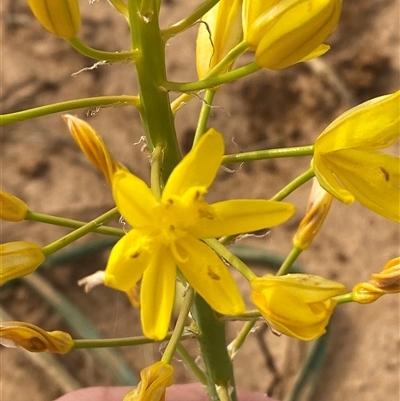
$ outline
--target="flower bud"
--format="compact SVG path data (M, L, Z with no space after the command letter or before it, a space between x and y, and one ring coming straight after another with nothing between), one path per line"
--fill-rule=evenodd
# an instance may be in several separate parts
M65 332L59 331L48 332L34 325L28 323L15 321L11 321L9 322L4 322L0 324L0 343L7 347L15 347L19 346L31 352L40 352L49 351L63 354L69 352L73 346L74 342L69 334Z
M319 231L330 209L333 197L328 193L319 185L318 181L314 177L312 187L309 198L305 217L301 221L293 239L293 245L299 249L304 250L308 248Z
M198 35L196 45L196 62L198 75L201 80L208 72L211 69L223 59L227 54L231 50L242 40L243 33L242 29L241 12L242 0L220 0L210 11L203 16L202 21L199 27Z
M358 283L353 289L352 296L353 301L360 303L370 303L375 301L385 294L400 293L400 256L391 260L385 265L383 270L379 273L372 274L370 280L367 282Z
M160 361L142 370L140 374L141 378L141 382L124 397L123 401L165 401L166 388L173 384L173 366Z
M28 0L28 3L37 20L51 33L59 37L68 39L76 35L80 28L81 20L78 0Z
M2 191L0 191L0 219L3 220L16 222L24 220L25 217L28 211L28 207L25 202L18 198L12 195Z
M243 23L245 39L256 52L256 60L259 65L272 69L282 69L299 62L319 56L328 50L329 46L323 45L323 41L329 36L336 26L340 18L342 0L246 0L245 5L245 10Z
M286 335L307 341L312 340L324 334L331 315L336 304L332 297L342 294L347 290L344 285L317 276L305 274L290 274L283 276L275 276L268 274L260 278L256 278L250 281L252 291L251 298L267 322L274 329Z
M33 243L21 241L16 241L3 244L0 245L0 286L11 280L17 278L31 274L38 267L42 264L45 259L45 257L40 247Z
M102 171L109 185L111 185L112 176L117 171L121 169L126 169L123 165L116 161L107 148L102 139L90 125L84 121L71 115L64 115L63 118L67 122L69 130L75 141L86 156L96 168Z

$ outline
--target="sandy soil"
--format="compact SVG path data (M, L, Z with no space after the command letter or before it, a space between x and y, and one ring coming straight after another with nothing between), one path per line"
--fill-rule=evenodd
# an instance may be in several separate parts
M310 144L330 121L353 104L399 89L399 4L396 0L344 1L343 14L339 27L329 40L333 50L316 62L298 65L281 72L262 71L253 77L229 85L218 93L210 123L224 133L229 153L260 148ZM111 194L101 175L86 160L75 145L59 115L1 127L1 188L24 199L33 210L86 220L92 219L112 206ZM72 98L108 94L130 94L136 91L130 65L109 65L81 73L73 78L71 74L91 65L91 61L77 54L64 42L47 34L33 18L23 0L3 0L1 6L2 27L1 68L1 94L2 114ZM367 306L349 304L340 307L334 317L329 351L313 401L376 400L398 401L400 396L399 379L399 298L393 295ZM341 281L351 288L355 283L365 280L399 252L399 227L356 204L347 207L335 201L325 226L311 249L302 255L300 261L310 272ZM77 350L48 362L22 351L1 348L0 353L0 399L4 401L51 400L77 386L109 385L118 383L107 368L100 364L94 352ZM137 311L133 310L123 295L106 288L99 288L87 295L75 285L77 280L105 266L106 252L67 264L61 264L43 271L44 277L82 312L104 336L127 336L141 333ZM254 333L236 360L236 377L241 387L270 394L281 399L289 393L291 384L305 353L305 345L295 340L275 336L268 331ZM310 158L252 163L235 169L233 173L222 171L210 195L210 199L241 197L270 197L286 183L308 167ZM142 134L138 115L133 109L120 108L73 112L85 118L100 132L113 153L137 174L145 179L149 176L147 156L137 144ZM3 319L28 321L50 330L57 329L71 330L62 318L37 296L30 281L21 281L2 290L0 295ZM113 14L105 0L90 5L82 0L83 25L79 36L93 47L111 50L128 49L127 29L122 20ZM193 62L195 30L191 30L168 45L170 79L195 80ZM251 244L284 255L290 248L292 235L303 214L309 186L294 193L289 200L295 203L298 211L294 220ZM66 230L25 223L4 223L1 227L1 242L16 240L31 240L45 246ZM183 151L188 149L201 103L196 99L176 118ZM146 346L135 349L127 348L118 350L135 372L159 358L160 346ZM163 18L165 24L176 20L197 2L165 1ZM179 383L194 380L177 358L175 362ZM268 352L275 364L276 372L266 361ZM269 349L260 348L260 337ZM237 329L237 324L230 329L231 337ZM191 350L195 356L197 350L193 343Z

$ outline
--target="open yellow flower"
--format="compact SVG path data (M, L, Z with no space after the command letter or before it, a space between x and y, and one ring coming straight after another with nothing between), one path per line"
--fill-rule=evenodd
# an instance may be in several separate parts
M318 276L306 274L290 274L283 276L276 276L268 274L262 277L253 279L250 283L252 290L251 298L263 316L273 329L292 337L307 341L312 340L324 334L331 315L336 304L332 297L345 293L347 288L340 283L334 282Z
M141 290L141 314L143 331L148 338L163 339L168 329L174 297L177 265L194 289L219 313L229 315L236 315L244 312L245 306L240 293L225 264L214 251L200 240L252 231L277 225L291 217L294 211L294 206L287 203L263 200L232 200L209 204L204 201L203 197L217 174L224 152L223 136L214 130L209 130L173 171L166 184L161 199L157 200L145 182L127 171L120 170L113 175L112 185L114 198L119 211L134 228L125 235L113 248L105 271L105 285L124 291L131 290L142 277Z
M141 378L141 381L138 386L133 389L124 397L123 401L165 401L166 388L173 384L173 366L160 361L142 370L140 374Z
M347 111L335 120L324 130L315 143L314 157L312 164L317 178L323 188L338 199L347 204L352 203L356 200L376 213L395 221L400 222L400 161L399 157L377 152L392 145L398 140L400 133L400 90L395 93L375 98Z

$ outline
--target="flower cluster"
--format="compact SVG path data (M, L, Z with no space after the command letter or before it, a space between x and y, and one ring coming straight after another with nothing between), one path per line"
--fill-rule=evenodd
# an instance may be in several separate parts
M256 62L263 67L271 69L282 69L299 62L305 61L323 54L329 50L329 46L323 43L336 27L340 17L342 0L258 0L228 1L221 0L217 5L206 14L203 20L207 27L202 25L199 29L199 34L197 42L197 67L200 78L220 61L243 39L244 48L255 51Z

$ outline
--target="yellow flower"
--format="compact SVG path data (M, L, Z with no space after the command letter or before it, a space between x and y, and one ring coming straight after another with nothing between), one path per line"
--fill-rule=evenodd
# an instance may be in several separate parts
M16 222L24 220L26 215L28 211L28 207L25 202L18 198L12 195L2 191L0 191L0 219L3 220Z
M312 340L324 334L331 315L336 304L332 297L342 294L347 290L344 285L317 276L305 274L290 274L283 276L275 276L268 274L262 277L254 279L250 282L252 290L251 298L265 319L272 328L286 335L307 341Z
M282 69L299 62L319 56L329 50L329 46L322 44L335 28L339 20L342 0L245 0L243 18L244 38L256 52L256 60L259 65L272 69Z
M313 183L308 202L306 214L300 223L293 239L293 245L298 248L304 250L309 247L322 226L329 211L332 201L332 196L328 193L319 185L318 181L314 177Z
M0 325L0 343L7 347L15 347L20 346L31 352L40 352L49 351L63 354L69 352L75 343L67 332L57 331L48 332L34 325L28 323L15 321L11 321L9 322L2 322Z
M80 27L81 21L79 6L79 0L28 0L28 3L37 20L51 33L59 37L68 39L76 35Z
M356 200L376 213L394 221L400 222L400 194L399 190L400 182L400 167L399 158L378 151L392 145L398 140L400 131L400 90L394 94L378 97L349 110L331 123L322 133L315 142L314 158L312 164L317 178L323 188L344 203L349 204Z
M212 249L200 240L247 232L277 225L291 217L294 211L294 206L286 203L263 200L233 200L209 204L204 201L203 197L214 179L221 163L224 151L223 137L216 130L209 130L173 171L166 184L161 199L157 200L148 187L142 180L126 171L121 170L114 174L112 185L114 198L119 211L133 228L113 247L105 272L105 285L124 291L132 289L142 276L141 293L141 311L143 331L148 338L163 339L168 329L174 297L177 265L194 289L219 313L229 315L236 315L244 312L245 306L239 291L225 264Z
M21 241L16 241L3 244L0 245L0 286L11 280L17 278L31 274L38 267L42 264L45 259L45 257L40 247L33 243Z
M384 267L382 272L378 273L372 274L369 282L358 283L353 289L352 294L352 298L355 302L362 303L370 303L375 301L385 294L400 293L400 256L389 261Z
M173 384L173 366L160 361L142 370L140 374L141 378L141 381L138 386L125 395L123 401L165 401L165 396L166 388Z
M63 117L67 124L71 134L82 151L95 167L102 171L109 185L111 185L111 182L113 174L120 169L124 169L125 167L114 159L108 150L102 139L92 127L84 121L71 115L64 115Z
M227 55L227 53L241 41L243 34L241 22L241 12L242 0L220 0L209 12L205 14L199 27L196 48L196 62L198 75L201 80L208 72L212 68Z

